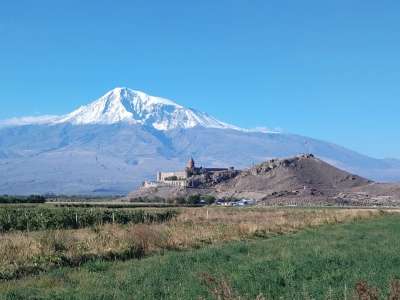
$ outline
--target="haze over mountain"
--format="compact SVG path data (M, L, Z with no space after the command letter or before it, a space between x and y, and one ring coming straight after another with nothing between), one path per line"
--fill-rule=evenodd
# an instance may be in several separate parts
M95 101L66 115L17 118L0 121L0 193L17 194L45 193L88 194L122 194L133 190L145 179L153 179L156 171L182 169L189 156L193 156L198 163L209 166L233 166L241 168L276 157L286 157L304 153L312 153L335 166L370 179L381 181L400 181L400 161L375 159L327 142L292 134L249 130L240 128L220 121L202 112L184 107L170 100L152 96L126 88L116 88Z

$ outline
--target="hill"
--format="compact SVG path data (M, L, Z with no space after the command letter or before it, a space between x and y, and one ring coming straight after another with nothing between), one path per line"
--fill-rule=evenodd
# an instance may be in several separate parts
M207 194L212 195L219 199L257 199L258 204L275 205L291 204L295 205L314 204L355 205L400 205L400 185L392 184L380 184L364 178L339 169L323 161L311 154L307 154L290 158L269 160L238 173L234 176L211 186L208 180L194 188L178 188L174 187L148 188L142 188L128 196L133 200L138 197L147 198L153 198L157 197L173 199L179 197L184 197L195 194Z
M336 168L310 154L283 159L274 159L260 164L250 168L234 178L214 187L220 192L228 192L233 190L237 192L244 193L248 192L253 193L262 193L266 195L272 195L278 193L285 193L303 195L321 195L330 196L334 195L338 192L350 189L359 186L363 186L371 182L371 181Z

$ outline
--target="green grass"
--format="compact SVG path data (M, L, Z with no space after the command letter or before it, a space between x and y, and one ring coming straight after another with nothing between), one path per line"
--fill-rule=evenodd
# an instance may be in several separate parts
M310 229L294 234L283 235L267 239L244 242L236 242L185 252L170 252L140 260L133 260L122 262L110 262L96 261L87 263L78 268L61 268L40 276L27 278L17 281L4 282L0 284L0 299L199 299L211 299L224 290L227 297L220 299L232 299L239 296L243 299L254 299L261 294L267 299L351 299L354 295L354 285L363 279L370 285L378 288L382 299L386 299L389 291L388 285L394 279L400 278L400 216L392 215L339 225L328 225L315 229Z

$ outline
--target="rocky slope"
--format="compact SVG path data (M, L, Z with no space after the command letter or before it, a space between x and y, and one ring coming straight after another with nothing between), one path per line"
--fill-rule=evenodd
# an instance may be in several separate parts
M371 181L336 168L310 154L283 159L276 159L265 162L255 166L243 172L236 177L215 186L216 190L221 192L234 190L244 192L260 192L268 195L281 192L300 194L310 194L331 196L338 192L365 185L371 182Z
M141 189L131 194L129 199L133 200L138 197L151 197L170 198L183 197L193 194L210 194L218 198L233 199L256 199L258 204L277 205L289 204L296 205L311 205L322 204L345 205L400 205L400 185L390 184L378 184L361 177L336 168L310 154L290 158L270 160L252 167L244 171L233 174L214 184L209 183L213 181L203 179L203 184L199 184L197 188L184 189L176 188L161 188Z

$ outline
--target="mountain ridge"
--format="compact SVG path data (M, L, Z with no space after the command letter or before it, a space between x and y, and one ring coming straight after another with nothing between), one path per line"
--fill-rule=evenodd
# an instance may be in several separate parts
M245 130L236 126L220 121L206 113L190 108L186 108L169 99L149 95L141 91L131 89L124 87L117 87L103 95L98 99L86 105L81 106L70 113L60 116L46 116L15 118L7 120L3 120L0 125L9 126L44 124L52 125L56 124L69 123L76 125L95 124L113 124L121 122L151 126L158 130L169 130L179 128L192 128L198 126L210 128Z
M117 116L125 116L119 113L125 97L117 94L132 91L119 88L108 93L98 99L99 106L94 114L96 122L74 122L72 119L88 112L93 113L90 107L96 101L77 109L74 113L62 116L45 116L38 118L9 121L0 126L0 193L15 194L48 193L83 194L123 194L131 191L141 184L142 180L153 180L157 171L172 171L181 169L191 155L204 166L213 167L226 167L233 166L240 169L269 159L293 156L304 153L313 153L325 161L339 168L376 181L400 181L400 165L398 161L372 158L332 143L294 134L246 130L233 125L225 126L223 122L215 124L211 121L203 126L198 119L196 124L175 122L163 123L163 117L173 119L175 108L180 106L164 100L152 99L157 101L151 103L171 110L166 112L148 109L138 118L144 122L132 122L111 118L112 122L98 122L96 113L117 112ZM122 107L138 104L129 97L128 102ZM167 127L161 128L154 125L155 121ZM142 102L144 95L137 95ZM135 109L135 113L141 113L140 109ZM116 100L116 108L111 104ZM127 115L128 120L133 115ZM197 110L190 110L196 114Z

